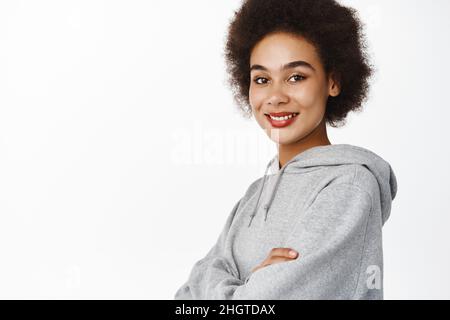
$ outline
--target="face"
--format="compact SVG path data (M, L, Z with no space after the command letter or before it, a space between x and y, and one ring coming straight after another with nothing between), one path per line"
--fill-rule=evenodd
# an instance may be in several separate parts
M249 101L255 118L258 123L266 132L271 139L278 144L292 144L307 136L321 125L326 125L323 121L328 97L339 95L338 85L333 81L331 76L327 77L323 66L314 46L302 37L285 33L272 33L263 38L252 50L250 60L250 80ZM273 120L267 114L279 113L284 112L296 115L291 119L280 118Z

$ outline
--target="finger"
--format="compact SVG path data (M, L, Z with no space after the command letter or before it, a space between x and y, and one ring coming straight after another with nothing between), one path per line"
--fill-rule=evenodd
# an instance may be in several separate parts
M294 249L288 248L273 248L270 253L269 255L272 256L284 256L292 258L296 258L298 255L298 251L297 253ZM290 253L293 252L293 254Z
M272 257L263 263L263 266L267 266L268 265L282 262L291 261L296 258L292 258L281 256L274 256Z
M254 272L259 269L272 264L290 261L291 261L297 258L294 258L282 256L271 256L268 258L258 266L251 270L253 271L250 272Z

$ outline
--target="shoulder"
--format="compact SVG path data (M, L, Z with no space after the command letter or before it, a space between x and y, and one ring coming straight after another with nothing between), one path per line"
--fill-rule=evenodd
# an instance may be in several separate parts
M373 174L366 166L358 164L347 164L345 165L340 165L333 169L334 174L328 176L328 179L325 179L319 187L317 191L319 193L326 192L330 190L340 190L341 196L346 196L349 201L352 198L361 197L366 198L372 205L375 199L378 199L380 190L376 177Z
M332 173L329 172L326 174L327 178L323 183L327 186L331 185L346 184L352 185L365 191L371 194L378 190L378 183L376 178L370 170L366 166L358 164L346 164L337 166L332 169Z

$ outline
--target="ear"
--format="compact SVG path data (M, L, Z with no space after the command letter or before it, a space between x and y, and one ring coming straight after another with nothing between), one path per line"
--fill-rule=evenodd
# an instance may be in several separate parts
M328 81L329 85L328 91L329 95L334 97L339 95L341 91L341 87L339 79L339 76L334 72L332 72L329 77Z

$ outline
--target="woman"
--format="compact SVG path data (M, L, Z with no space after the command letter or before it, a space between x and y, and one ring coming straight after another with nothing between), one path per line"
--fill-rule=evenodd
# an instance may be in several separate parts
M353 9L342 6L332 0L246 0L230 24L226 47L226 57L235 99L246 115L254 117L260 126L277 145L279 153L269 162L264 176L251 184L244 195L234 206L216 243L204 258L195 264L186 283L176 292L175 299L383 299L383 272L382 227L390 215L391 203L397 192L396 178L390 164L371 151L364 148L347 144L331 144L327 136L326 123L335 127L344 122L348 113L361 107L366 98L369 86L368 81L373 72L367 62L362 34L362 25Z

